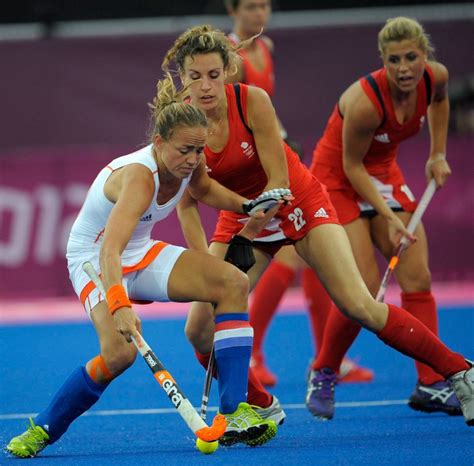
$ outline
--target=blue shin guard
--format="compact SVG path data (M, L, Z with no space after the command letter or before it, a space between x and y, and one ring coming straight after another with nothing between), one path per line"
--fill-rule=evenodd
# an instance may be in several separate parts
M215 317L216 327L214 341L214 347L220 398L220 413L226 414L235 412L240 402L246 402L247 398L248 373L253 341L253 328L249 326L248 318L248 314L244 313L221 314Z
M53 443L59 439L66 431L72 422L96 403L104 391L108 384L98 384L91 379L86 370L85 367L81 366L74 370L57 392L47 408L38 415L35 420L35 424L42 427L49 435L49 444Z

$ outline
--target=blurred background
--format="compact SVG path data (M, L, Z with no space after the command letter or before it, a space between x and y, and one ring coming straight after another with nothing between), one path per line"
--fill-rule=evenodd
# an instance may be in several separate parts
M98 170L113 158L130 152L146 143L149 118L147 103L153 98L163 56L178 34L191 25L211 23L227 31L232 27L221 0L196 0L169 2L154 0L85 0L81 1L25 0L5 3L0 14L1 105L0 111L0 299L72 296L64 255L69 229ZM472 244L474 225L473 143L474 139L474 3L466 2L445 4L440 2L380 2L379 1L273 1L274 13L267 33L275 43L276 86L275 107L289 134L304 146L306 164L310 162L313 149L341 91L359 77L380 66L377 48L377 33L387 18L399 15L413 16L423 23L436 48L436 56L450 71L451 120L447 154L454 174L445 188L437 194L424 219L430 243L431 264L435 282L474 283L474 248ZM429 150L429 138L426 128L423 133L402 145L398 158L413 192L419 197L425 187L424 166ZM175 216L160 224L154 236L178 244L184 242ZM209 233L216 213L203 208L204 219Z

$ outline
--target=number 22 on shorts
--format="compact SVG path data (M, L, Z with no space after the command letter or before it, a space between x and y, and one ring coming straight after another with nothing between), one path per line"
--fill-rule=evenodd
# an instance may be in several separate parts
M292 222L296 231L299 231L306 223L306 222L303 217L303 212L300 208L296 207L293 211L293 212L288 215L288 219Z

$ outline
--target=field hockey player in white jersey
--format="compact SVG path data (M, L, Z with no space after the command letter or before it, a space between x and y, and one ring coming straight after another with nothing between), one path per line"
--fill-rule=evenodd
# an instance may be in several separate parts
M233 427L231 434L244 436L248 444L254 446L270 440L276 433L275 421L262 419L246 402L248 369L253 337L247 314L248 277L232 265L209 254L187 249L151 239L153 225L170 214L187 188L194 197L213 207L252 214L254 223L264 223L276 206L265 217L262 211L278 202L279 193L252 201L234 193L208 177L203 154L207 133L207 120L202 110L182 101L174 86L171 76L167 75L157 86L157 94L153 102L153 127L150 144L135 152L118 158L102 169L94 181L70 234L67 250L68 269L73 286L94 325L100 343L100 354L74 370L57 392L48 406L32 420L27 431L11 440L6 449L17 457L34 457L48 445L58 441L74 420L96 403L108 385L135 362L137 351L131 340L136 339L140 345L141 322L131 305L132 301L201 301L214 303L216 319L216 358L220 398L219 412L226 416L228 425ZM100 273L107 296L101 294L81 267L87 260Z

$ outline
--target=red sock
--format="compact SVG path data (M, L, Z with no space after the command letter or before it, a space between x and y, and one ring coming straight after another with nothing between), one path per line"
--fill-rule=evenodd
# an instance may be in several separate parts
M337 373L341 363L345 355L361 330L361 325L345 317L333 303L332 305L325 328L322 346L312 366L313 370L327 367L332 369Z
M438 335L438 318L435 300L434 297L430 291L421 292L401 293L401 299L402 307L426 326L436 335ZM437 373L430 367L422 363L415 361L419 381L423 384L430 385L435 383L444 379L441 375Z
M258 282L254 290L252 302L249 309L249 318L250 324L254 329L254 336L253 353L260 353L265 335L271 320L277 309L282 297L294 279L295 271L283 263L273 260Z
M254 374L253 369L249 368L248 390L247 401L249 404L261 407L268 407L272 403L273 399L272 395L265 389ZM208 365L210 357L210 353L202 354L195 350L195 354L198 360L205 370L207 370Z
M453 352L442 343L435 334L430 331L426 326L406 311L388 303L389 312L387 322L384 328L378 333L378 337L388 345L405 354L428 365L445 378L447 378L463 370L469 369L469 366L461 354Z
M308 304L308 309L314 341L314 347L316 351L316 355L320 353L322 345L324 331L333 302L323 286L316 273L310 268L304 268L302 276L302 284L305 297Z

